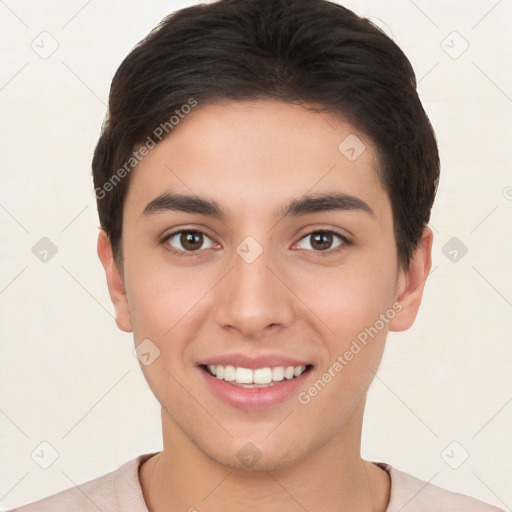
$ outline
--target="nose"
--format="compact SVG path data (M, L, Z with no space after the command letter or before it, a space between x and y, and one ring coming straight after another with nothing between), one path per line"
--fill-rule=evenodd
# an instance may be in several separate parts
M258 339L271 329L283 328L291 324L293 317L293 295L286 283L286 276L282 275L276 262L271 259L270 251L265 250L252 262L235 253L232 259L232 269L217 287L217 321L221 328L235 330L245 338Z

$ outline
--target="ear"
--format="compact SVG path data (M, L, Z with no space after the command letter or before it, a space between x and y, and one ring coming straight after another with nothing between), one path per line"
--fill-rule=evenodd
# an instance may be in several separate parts
M128 306L127 297L122 276L116 263L113 256L113 252L110 240L106 232L101 228L98 239L97 250L99 258L105 271L109 293L115 309L116 317L116 323L119 329L126 332L131 332L133 330Z
M408 329L413 325L421 303L424 287L432 265L431 253L433 240L433 232L427 225L423 231L422 237L412 256L408 270L401 269L397 283L395 302L400 303L402 308L398 313L391 321L389 325L390 331L403 331Z

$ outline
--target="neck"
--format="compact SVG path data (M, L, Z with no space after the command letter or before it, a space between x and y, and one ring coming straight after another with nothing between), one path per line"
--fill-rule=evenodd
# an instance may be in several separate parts
M390 484L388 475L384 470L360 457L360 447L362 416L364 408L363 403L342 431L328 443L315 449L307 456L292 465L283 468L268 470L241 470L225 466L210 458L195 445L172 420L166 412L162 410L164 449L140 467L139 475L144 496L150 512L243 510L249 512L264 510L268 512L290 512L298 510L319 510L363 512L384 512L389 502Z

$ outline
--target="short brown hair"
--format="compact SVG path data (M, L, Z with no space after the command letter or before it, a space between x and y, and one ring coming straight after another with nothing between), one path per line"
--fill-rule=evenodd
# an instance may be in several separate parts
M340 115L369 137L378 149L381 178L392 204L395 237L399 262L405 269L429 219L439 176L439 157L434 132L417 94L415 74L409 61L397 45L370 21L337 4L324 0L221 0L213 3L197 5L180 10L167 17L124 59L113 79L110 92L108 113L93 157L92 165L100 222L110 239L117 262L122 256L122 212L132 168L137 164L136 149L150 140L158 126L167 126L165 137L172 132L170 119L193 101L202 105L221 100L275 99L291 103L320 105L324 111Z

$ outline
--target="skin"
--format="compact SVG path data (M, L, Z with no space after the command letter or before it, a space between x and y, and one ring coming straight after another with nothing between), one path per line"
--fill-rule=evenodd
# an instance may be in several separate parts
M390 483L386 472L360 457L361 432L366 394L380 363L388 330L406 331L414 322L431 265L432 231L426 226L408 269L399 268L390 200L378 176L378 159L372 142L346 122L293 105L270 101L238 102L199 106L168 137L146 156L133 173L123 213L123 266L116 265L107 235L101 230L97 244L120 330L134 333L135 345L148 338L160 349L160 356L142 370L162 409L163 450L141 466L139 474L146 503L151 512L195 510L206 511L278 511L319 510L384 511L389 501ZM228 405L211 392L198 373L197 362L207 357L235 352L252 355L276 353L310 361L313 366L302 389L307 390L350 346L353 340L398 302L402 310L305 406L293 396L279 406L260 411L248 411ZM308 193L342 192L360 198L372 208L373 215L357 210L334 210L287 217L277 223L275 215L288 202ZM160 194L171 191L214 200L228 213L224 220L203 215L172 210L144 215L145 206ZM190 257L180 257L169 249L186 252L176 236L172 243L161 238L180 229L196 229L207 233ZM356 134L367 148L355 161L350 161L337 148L349 134ZM235 250L246 236L252 236L264 250L250 265ZM261 459L248 470L236 454L249 441L261 451ZM335 229L347 237L349 245L334 236L331 245L314 243L314 232Z

